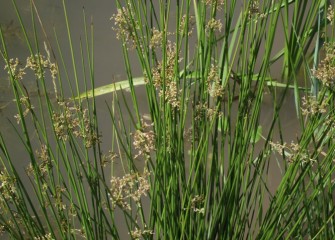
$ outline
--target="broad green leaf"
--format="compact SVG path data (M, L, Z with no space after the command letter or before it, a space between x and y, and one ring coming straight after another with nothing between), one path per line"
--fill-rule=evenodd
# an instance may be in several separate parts
M129 89L129 82L128 80L125 80L121 81L103 86L94 89L94 95L95 97L98 96L114 92L116 91ZM93 90L90 90L81 94L77 97L74 99L91 98L93 97ZM136 86L144 85L145 84L144 77L139 77L137 78L133 78L133 85Z
M129 80L123 80L118 82L102 86L94 89L94 95L95 97L110 93L121 90L126 90L130 88L129 84ZM75 98L76 100L86 98L92 98L93 96L93 90L89 90L89 91L81 93L80 95ZM144 77L143 76L141 77L133 78L133 85L136 86L144 85L145 83ZM186 73L186 78L189 79L195 78L197 76L197 72L192 72L190 71ZM184 71L181 71L179 75L181 79L184 75ZM191 82L191 86L193 83L195 82Z

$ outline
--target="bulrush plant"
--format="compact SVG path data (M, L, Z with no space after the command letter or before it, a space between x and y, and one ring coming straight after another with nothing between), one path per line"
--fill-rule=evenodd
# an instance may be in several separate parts
M121 41L127 80L96 88L94 65L94 24L88 29L84 14L84 36L78 45L73 42L65 1L63 5L70 52L62 50L55 30L55 46L39 43L38 28L45 29L34 0L30 1L34 39L28 37L26 26L14 0L13 6L21 26L29 54L26 59L18 59L8 50L3 30L0 32L2 57L10 80L17 111L15 117L8 117L18 139L15 149L22 149L24 160L18 159L4 132L0 134L0 232L7 239L262 239L331 239L335 236L334 181L335 160L334 67L334 11L330 1L286 0L271 1L175 0L156 1L142 0L116 0L117 9L106 24L111 24L111 32ZM296 112L292 117L300 124L295 139L287 139L280 116L282 106L291 91ZM106 104L113 132L103 129L98 113L96 99L107 92L113 96L113 101ZM268 127L263 126L261 115L264 111L265 94L271 95L271 121ZM129 56L136 56L144 76L135 78ZM276 187L270 184L273 163L278 164L279 178ZM26 78L33 78L37 89L37 96L32 96L26 86ZM138 101L138 93L144 89L147 97L145 102ZM282 70L273 69L274 63L282 63ZM282 38L279 48L273 44L278 37ZM108 145L104 142L108 134L112 139ZM64 58L70 58L72 65L66 65ZM77 47L81 51L78 57L74 52Z

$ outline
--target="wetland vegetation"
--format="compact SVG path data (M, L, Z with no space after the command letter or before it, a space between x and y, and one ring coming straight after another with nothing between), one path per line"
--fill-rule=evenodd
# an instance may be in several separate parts
M10 53L8 34L12 35L10 27L1 26L0 39L0 52L8 75L16 109L15 117L7 117L18 139L13 150L5 134L0 131L0 229L3 236L12 239L125 239L196 239L332 239L335 234L335 192L334 91L335 83L334 10L332 1L320 0L231 1L219 0L115 0L117 9L105 23L111 25L110 34L115 34L120 42L127 79L105 86L98 86L95 69L99 59L95 54L94 22L83 12L83 35L78 43L74 41L67 12L67 1L62 1L68 40L67 51L60 45L57 30L42 42L39 34L45 37L45 27L39 13L39 6L31 0L31 22L24 22L15 0L11 0L29 56L21 60ZM295 111L291 118L298 123L294 139L287 139L281 114L287 110L283 107L288 98ZM265 106L270 106L267 126L262 125ZM134 76L134 58L140 67L142 76ZM27 88L27 78L33 78L34 94ZM278 184L271 182L273 172L279 173ZM99 98L105 98L105 106L97 106ZM22 148L22 160L16 157L17 150ZM107 118L110 128L104 129L102 124ZM106 108L105 115L98 114L98 108ZM140 100L141 91L145 93L145 100ZM49 43L50 37L54 39L55 45ZM71 66L64 60L70 58Z

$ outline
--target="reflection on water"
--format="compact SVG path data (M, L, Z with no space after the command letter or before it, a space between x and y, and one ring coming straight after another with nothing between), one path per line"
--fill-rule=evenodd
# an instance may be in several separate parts
M18 40L23 41L24 39L23 34L21 30L21 27L14 22L14 20L11 20L7 23L0 23L0 27L1 27L4 38L8 43L14 43L12 42Z

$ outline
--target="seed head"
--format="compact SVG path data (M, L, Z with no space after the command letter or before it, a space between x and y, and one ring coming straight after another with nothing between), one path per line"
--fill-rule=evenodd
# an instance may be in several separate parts
M333 25L334 13L334 9L332 5L329 5L327 11L327 18L330 22L331 25Z
M335 74L335 46L334 44L326 43L325 46L326 55L325 57L320 63L317 70L313 70L313 75L317 78L327 87L331 88L334 86Z
M137 129L133 135L134 140L133 141L134 148L138 151L138 152L135 158L137 158L140 156L149 157L151 152L155 150L155 135L154 131L148 129L151 125L146 124L143 119L142 122L142 129Z
M136 46L135 33L138 28L138 24L137 22L133 20L132 16L134 16L133 12L130 10L132 6L129 3L128 8L124 7L120 9L118 9L116 14L115 15L114 13L110 20L114 20L114 25L116 26L112 28L116 33L116 38L120 40L124 40L125 43L129 44L130 48L135 48Z
M328 102L324 98L321 102L319 101L313 96L305 97L305 95L302 99L302 114L308 116L312 116L318 114L322 114L327 112Z
M150 188L150 185L148 180L150 173L145 169L142 175L135 173L127 174L122 177L116 177L112 176L111 180L110 197L113 207L118 206L125 210L131 210L131 207L129 203L130 199L136 202L140 202L141 196L146 196Z
M154 28L152 30L152 35L149 46L151 49L159 47L162 45L163 37L163 32L160 31Z
M216 5L217 10L222 10L222 8L225 2L225 0L203 0L203 1L206 5L210 7L214 6L215 3Z
M211 32L209 31L217 32L221 32L222 26L221 20L217 20L213 18L211 19L210 19L206 25L206 32Z

